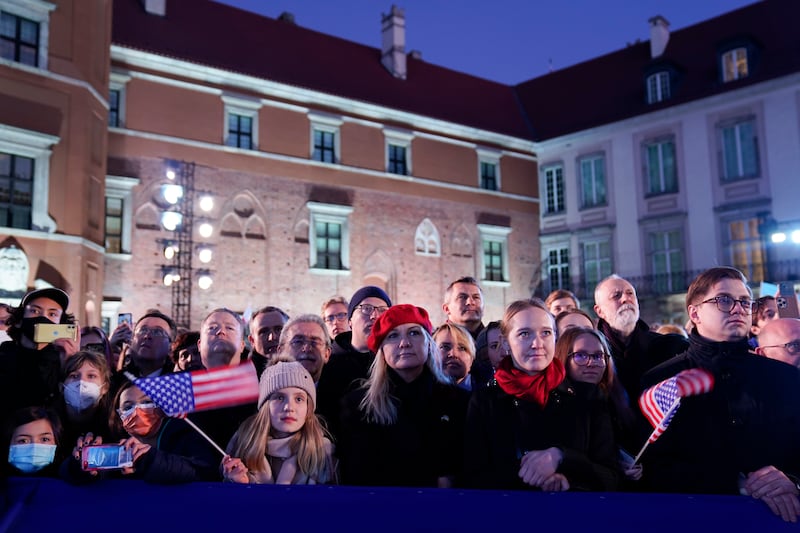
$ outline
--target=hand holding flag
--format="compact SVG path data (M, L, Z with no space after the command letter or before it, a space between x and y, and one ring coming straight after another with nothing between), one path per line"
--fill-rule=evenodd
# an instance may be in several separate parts
M634 460L635 465L649 444L657 440L669 425L683 397L707 393L713 389L714 383L714 375L705 369L697 368L680 371L678 374L647 389L639 398L639 405L643 414L654 428L654 430Z

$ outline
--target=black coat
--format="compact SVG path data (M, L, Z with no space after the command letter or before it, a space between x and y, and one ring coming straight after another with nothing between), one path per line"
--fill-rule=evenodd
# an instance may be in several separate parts
M392 369L388 369L391 386L391 396L397 400L397 421L390 425L383 425L365 420L363 412L358 405L365 394L365 389L356 389L345 398L338 450L341 483L350 485L436 487L438 477L451 476L458 481L461 471L463 433L469 392L455 386L438 382L426 365L422 374L411 383L406 383Z
M43 349L25 348L15 341L6 341L0 345L0 403L4 419L17 409L30 406L53 407L59 397L59 385L61 381L61 356L59 350L52 344L47 344Z
M466 425L465 446L465 478L469 486L488 489L533 489L518 477L522 456L529 451L558 447L563 453L563 460L557 471L568 479L571 490L586 490L609 491L616 490L619 476L616 465L617 449L607 403L597 398L595 385L585 383L572 383L566 378L557 388L551 391L544 409L532 402L517 399L504 391L495 383L488 387L474 392L470 400Z
M608 323L599 318L597 328L605 335L609 342L618 379L622 384L628 396L630 404L634 410L640 394L643 390L642 381L644 374L652 368L685 351L688 347L688 343L683 336L675 334L668 334L664 335L651 331L646 323L640 319L637 323L635 329L627 343L622 342L611 328Z
M651 370L645 377L645 384L655 384L689 368L704 368L714 373L715 383L712 392L684 398L666 431L648 449L643 456L645 486L657 491L704 493L738 493L740 474L745 475L769 464L790 475L800 475L800 374L794 366L748 353L748 341L730 342L711 342L694 332L690 337L690 348L683 354Z

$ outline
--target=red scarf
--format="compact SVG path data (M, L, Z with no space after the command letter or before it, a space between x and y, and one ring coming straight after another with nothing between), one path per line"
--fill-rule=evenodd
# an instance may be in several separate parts
M511 355L502 359L495 374L495 378L500 388L508 394L522 400L534 402L542 408L546 405L549 393L563 381L566 373L563 363L559 360L554 358L544 371L534 375L530 375L514 366Z

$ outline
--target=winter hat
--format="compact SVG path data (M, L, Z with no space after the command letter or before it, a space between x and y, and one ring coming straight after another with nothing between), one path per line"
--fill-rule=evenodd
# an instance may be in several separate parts
M391 300L386 292L377 286L364 286L355 292L350 301L348 309L348 318L351 318L357 306L360 305L363 300L370 297L375 297L385 301L387 306L392 306Z
M66 292L58 288L52 287L45 288L34 290L26 294L22 300L20 307L24 308L26 306L32 301L39 298L47 298L56 302L62 309L65 313L69 305L69 297Z
M383 341L390 331L402 324L408 324L412 323L421 325L430 334L433 328L428 313L424 308L418 307L408 304L399 304L394 306L390 306L386 312L379 316L373 326L367 341L369 349L373 352L377 352Z
M293 361L279 361L265 369L260 380L259 389L258 408L260 409L272 393L283 388L292 387L296 387L305 391L316 406L316 387L312 378L306 369L299 362Z

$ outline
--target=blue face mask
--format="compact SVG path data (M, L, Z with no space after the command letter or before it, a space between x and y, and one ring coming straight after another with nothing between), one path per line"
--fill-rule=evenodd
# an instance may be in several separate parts
M9 451L8 462L23 473L32 473L40 470L53 462L57 445L42 444L38 443L29 443L27 444L18 444L10 446Z

